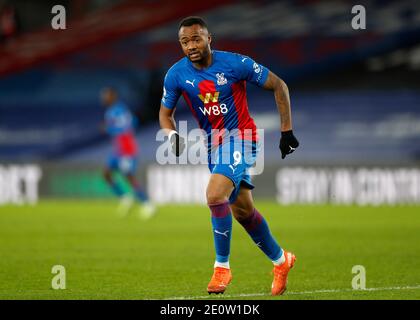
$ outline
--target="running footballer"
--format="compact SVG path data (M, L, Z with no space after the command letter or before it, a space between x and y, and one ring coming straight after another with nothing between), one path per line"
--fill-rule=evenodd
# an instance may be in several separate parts
M163 93L159 116L161 128L165 129L175 154L179 156L185 147L184 138L180 136L176 130L174 115L177 100L182 95L202 130L206 132L208 140L209 168L211 173L206 192L207 203L210 210L216 256L214 266L213 275L207 287L208 293L223 293L233 278L229 263L232 222L232 215L244 228L255 243L274 264L272 288L272 295L281 295L286 289L287 277L296 260L295 255L281 248L270 232L267 222L254 206L251 191L254 187L250 179L249 170L255 162L260 147L256 126L249 113L246 95L246 86L247 82L272 91L280 116L280 129L281 135L279 147L283 158L294 151L299 144L292 131L291 109L288 89L283 80L248 56L224 51L212 50L210 46L212 39L205 21L199 17L187 17L180 22L178 33L179 41L185 56L171 67L165 76ZM236 133L234 139L223 137L223 131Z

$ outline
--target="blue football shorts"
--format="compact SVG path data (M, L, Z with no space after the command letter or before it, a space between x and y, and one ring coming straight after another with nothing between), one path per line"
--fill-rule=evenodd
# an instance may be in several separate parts
M208 166L211 174L220 174L225 176L233 182L234 189L229 198L229 202L232 203L236 201L241 186L250 189L254 189L249 172L250 168L254 166L261 145L257 142L247 140L231 139L229 141L220 145L211 151L208 156Z
M121 172L121 173L125 175L130 174L135 174L137 167L137 161L136 157L132 156L131 156L110 155L107 162L107 167L112 170Z

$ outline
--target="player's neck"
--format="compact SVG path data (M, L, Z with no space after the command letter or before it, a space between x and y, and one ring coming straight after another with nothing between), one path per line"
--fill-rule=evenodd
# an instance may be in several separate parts
M196 63L194 62L193 61L193 66L199 70L207 68L212 64L213 59L213 55L211 51L210 52L206 58L201 61Z

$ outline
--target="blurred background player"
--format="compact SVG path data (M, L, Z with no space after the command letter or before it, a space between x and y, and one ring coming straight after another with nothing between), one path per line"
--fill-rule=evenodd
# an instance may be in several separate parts
M106 87L101 90L100 96L102 104L106 107L105 118L105 130L112 138L113 150L109 157L103 173L105 179L111 188L114 194L121 199L118 209L119 214L123 215L127 215L133 207L136 198L141 204L139 215L144 218L150 218L155 212L155 207L149 200L147 193L140 185L135 176L137 167L138 145L134 135L136 121L129 109L119 98L117 92L114 88ZM135 199L132 194L127 194L114 176L115 173L119 173L126 178L135 193Z

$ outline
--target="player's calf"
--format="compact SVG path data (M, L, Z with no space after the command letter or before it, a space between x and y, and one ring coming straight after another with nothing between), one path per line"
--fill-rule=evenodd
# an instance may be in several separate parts
M232 225L232 216L230 207L227 199L231 188L231 182L226 177L219 175L212 175L208 186L206 196L207 194L208 205L211 212L211 218L216 256L213 275L207 287L207 291L210 293L223 293L230 282L232 278L229 263L230 248Z

